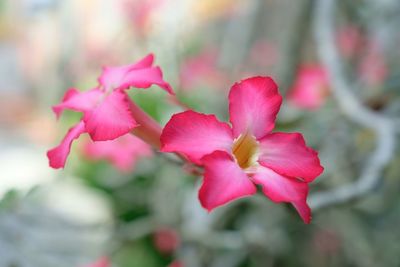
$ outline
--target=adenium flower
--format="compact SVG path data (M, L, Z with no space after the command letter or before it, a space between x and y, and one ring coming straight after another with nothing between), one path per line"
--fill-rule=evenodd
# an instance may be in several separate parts
M113 140L101 141L95 142L88 140L84 145L82 151L85 156L92 160L99 160L104 159L110 161L114 167L122 172L127 172L132 171L138 158L151 156L153 154L150 146L137 137L130 134L125 135Z
M163 80L161 69L157 66L152 66L154 58L152 54L150 54L141 60L131 65L115 67L105 67L99 79L99 83L98 87L84 92L80 92L73 88L68 90L65 94L61 103L52 108L58 118L66 108L83 113L82 119L74 126L70 129L62 141L60 145L47 152L51 168L60 168L64 167L73 140L78 138L83 133L88 133L93 141L101 141L112 140L126 134L139 125L132 113L133 103L130 99L125 90L131 87L143 88L147 88L154 84L173 94L172 89L168 83Z
M345 57L351 57L355 55L359 51L362 46L364 41L365 41L360 29L355 25L349 24L338 29L336 36L336 39L339 50Z
M384 57L384 55L380 47L377 42L373 42L371 41L368 45L366 50L366 54L362 57L360 63L358 67L358 72L361 79L368 85L373 87L381 85L387 77L389 73L389 69Z
M315 110L321 107L325 103L326 98L329 94L329 82L328 75L326 71L322 66L318 65L305 65L300 67L297 73L296 78L292 87L288 95L288 99L297 107L309 110Z
M121 2L123 11L125 12L127 16L133 23L133 25L139 34L145 35L150 28L152 20L154 20L161 10L166 1L164 0L125 0Z
M179 247L180 243L180 238L178 234L174 229L165 227L163 227L156 230L153 236L153 242L158 251L165 254L170 254L172 253Z
M223 72L219 69L217 65L218 51L212 48L208 48L195 55L186 58L182 65L180 72L180 81L182 89L188 91L200 86L206 85L218 88L221 84L226 78Z
M190 110L173 115L161 134L162 151L181 153L194 163L204 166L205 170L203 182L199 192L199 198L203 207L210 211L235 199L255 194L257 190L256 185L261 185L263 193L274 202L290 202L297 210L305 223L309 223L311 219L311 211L306 202L308 191L308 184L323 172L317 153L306 145L301 133L271 133L275 125L276 117L281 105L282 99L278 92L276 83L270 77L253 77L234 84L229 93L229 110L231 126L227 123L221 122L213 115L202 114Z

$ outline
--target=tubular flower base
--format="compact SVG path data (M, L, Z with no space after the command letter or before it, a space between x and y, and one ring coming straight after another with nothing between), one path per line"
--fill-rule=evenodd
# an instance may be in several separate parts
M62 141L60 145L48 151L47 155L49 159L50 166L54 168L63 168L69 153L71 145L73 140L78 138L83 133L88 133L93 141L103 141L115 139L128 133L140 124L142 133L147 131L143 127L147 120L152 121L147 124L155 124L148 115L145 119L142 113L139 114L138 107L133 112L132 107L136 107L124 90L131 87L142 88L147 88L154 84L173 94L172 87L162 79L162 73L160 67L153 67L154 55L150 54L135 64L117 67L107 67L103 68L103 72L99 78L99 86L85 92L80 92L75 89L69 89L66 93L61 103L52 108L58 118L66 108L83 113L83 117L79 123L70 129ZM154 126L149 131L152 137L155 130L162 131Z
M323 172L323 168L320 164L317 152L307 147L301 133L271 133L275 125L275 121L282 101L275 83L270 77L253 77L234 84L229 93L229 109L231 126L226 123L218 121L214 115L206 115L189 110L181 113L175 114L166 125L161 136L162 151L181 153L194 163L204 166L205 170L203 183L199 192L199 198L203 207L210 211L235 199L255 194L257 190L256 185L261 185L263 193L274 202L289 202L294 206L305 223L309 223L311 219L311 212L306 200L308 193L308 184Z

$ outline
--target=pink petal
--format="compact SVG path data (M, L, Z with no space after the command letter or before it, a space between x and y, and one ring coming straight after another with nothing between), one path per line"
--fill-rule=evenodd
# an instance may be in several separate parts
M63 168L65 165L66 160L70 152L71 147L73 140L78 138L81 134L85 132L85 128L84 123L85 122L81 121L79 123L70 129L64 138L61 142L60 145L52 149L47 152L47 156L49 160L49 163L50 167L55 168Z
M139 69L144 68L151 67L154 61L154 55L151 53L149 54L137 62L131 65L128 66L129 70L135 69Z
M311 214L311 210L306 201L294 201L296 202L292 202L292 204L296 209L301 217L303 219L304 223L308 224L310 223L312 218Z
M203 207L210 211L215 208L233 200L239 198L255 194L257 190L255 186L243 170L238 166L230 155L223 151L216 151L211 154L204 157L203 160L205 168L204 180L199 192L199 198Z
M163 75L161 69L158 67L153 67L149 68L137 69L129 71L121 82L121 86L124 88L132 87L143 88L147 88L153 85L153 84L157 85L169 93L174 94L173 90L169 84L163 80Z
M52 107L53 111L56 113L57 119L65 109L69 109L77 111L84 112L89 110L95 107L100 98L104 93L104 92L99 89L95 88L84 92L80 92L72 87L71 89L67 90L65 94L61 103Z
M103 100L95 109L85 113L84 120L86 126L86 130L94 141L100 141L111 140L121 136L129 132L137 125L132 116L129 106L129 97L122 90L114 90L107 96Z
M144 88L148 88L154 84L159 86L171 94L175 94L169 84L163 80L163 75L161 70L158 66L154 67L151 66L154 58L152 54L151 54L134 64L117 67L104 67L101 75L99 78L99 82L102 86L108 90L117 88L122 89L126 89L130 87Z
M234 136L236 137L243 133L250 131L256 138L260 138L267 134L274 128L276 117L281 105L282 98L279 94L277 86L271 78L267 77L253 77L241 81L232 86L229 96L229 104L230 120L232 124Z
M196 163L201 164L201 158L206 155L211 153L216 150L221 150L230 151L233 141L232 132L229 126L225 123L219 122L214 115L206 115L189 110L184 112L173 115L164 128L161 137L161 141L162 147L161 151L166 152L177 152L182 153L189 157L189 159Z
M129 70L129 66L122 66L118 67L103 67L103 69L102 73L98 79L99 83L107 90L111 90L115 88L119 88L126 89L121 87L121 83L128 72Z
M306 146L303 136L299 133L272 133L259 140L261 153L259 159L260 164L273 170L283 175L301 178L308 182L312 181L323 172L324 169L320 163L317 152Z
M125 76L132 70L144 68L148 68L152 66L154 59L154 54L150 54L145 57L137 62L133 64L115 67L104 67L102 73L99 78L99 83L106 88L120 88L123 82Z
M289 202L296 201L305 200L308 193L308 187L307 183L301 181L294 178L287 177L279 174L270 169L263 167L259 167L256 173L252 176L252 180L257 184L262 185L263 189L263 193L273 201L276 202Z
M258 172L253 175L252 179L256 184L260 184L262 187L263 193L274 202L288 202L292 203L298 212L305 223L310 223L311 219L311 211L309 207L306 202L306 200L308 193L308 187L307 183L297 180L293 178L283 176L267 168L263 167L259 167Z
M151 156L152 152L151 147L140 139L130 134L127 134L123 136L113 140L104 141L100 141L94 142L90 140L84 145L83 150L84 154L89 158L93 160L97 160L104 159L109 161L119 170L123 172L128 172L133 170L134 165L136 161L139 157Z

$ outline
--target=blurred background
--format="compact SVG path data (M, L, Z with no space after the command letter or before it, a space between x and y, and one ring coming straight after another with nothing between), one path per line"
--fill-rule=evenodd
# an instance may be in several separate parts
M324 11L330 12L331 18L315 14L323 11L323 1L223 0L0 0L0 267L58 267L85 266L106 255L115 267L201 266L222 267L315 266L400 266L400 176L400 156L398 142L400 121L400 2L396 0L377 0L337 1ZM289 205L273 203L261 195L233 202L209 214L201 208L196 196L201 180L156 152L143 148L122 166L108 157L94 157L83 138L76 142L64 170L54 170L47 166L46 150L55 146L80 115L68 111L58 122L51 110L69 87L85 90L95 87L102 67L133 63L150 52L156 54L156 64L162 67L166 81L170 82L177 94L177 102L155 87L146 91L133 89L129 92L136 103L164 126L173 113L189 108L206 113L216 113L220 119L227 120L227 94L233 82L255 75L272 76L277 82L284 100L275 131L302 132L310 146L318 150L326 172L311 185L310 204L313 208L313 222L306 226ZM357 117L357 108L350 116L343 108L343 103L355 101L389 122L380 126L359 125L352 116ZM314 37L324 31L332 33L335 46L342 73L333 73L329 61L323 59L324 41ZM344 81L353 97L349 98L335 91L338 81ZM330 29L317 19L332 19Z

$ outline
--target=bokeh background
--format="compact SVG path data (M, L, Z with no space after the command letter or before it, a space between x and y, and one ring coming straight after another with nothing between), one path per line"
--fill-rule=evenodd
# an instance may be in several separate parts
M396 0L318 1L223 0L0 0L0 267L59 267L84 266L106 255L116 267L198 266L223 267L313 266L400 266L400 158L398 140L400 129L400 2ZM48 167L45 151L57 144L79 115L69 111L57 122L50 107L58 102L69 87L85 90L95 87L102 67L133 62L153 51L166 79L178 94L175 100L156 87L146 90L129 90L133 100L164 126L173 113L189 108L206 113L215 113L222 119L227 120L227 93L234 82L253 75L269 75L277 81L284 99L276 130L303 133L309 145L318 150L326 172L311 185L310 203L313 208L313 222L306 226L290 206L273 203L261 195L233 202L208 214L199 204L196 196L201 180L160 153L150 152L122 171L105 160L94 159L84 153L84 138L75 143L65 169L56 171ZM367 123L359 123L359 116L366 118ZM324 34L334 38L328 43Z

